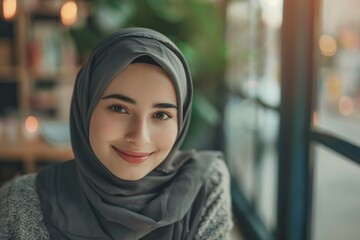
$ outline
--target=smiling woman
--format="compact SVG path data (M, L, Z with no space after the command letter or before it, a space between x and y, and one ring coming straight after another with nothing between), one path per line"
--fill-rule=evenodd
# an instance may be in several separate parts
M105 90L101 99L94 109L90 122L89 137L90 143L95 154L100 161L117 177L127 180L137 180L142 178L160 164L166 158L175 142L178 130L176 99L176 93L169 76L163 69L157 66L144 63L133 63L128 66L117 76L114 79Z
M86 64L78 73L74 89L71 107L70 122L71 141L75 159L48 167L36 174L22 176L4 185L0 190L0 239L120 239L124 240L141 239L173 240L196 239L228 239L232 225L229 183L229 174L220 152L179 151L189 125L192 101L192 82L188 66L182 54L174 44L165 36L152 30L143 28L129 28L115 32L99 42L92 52Z

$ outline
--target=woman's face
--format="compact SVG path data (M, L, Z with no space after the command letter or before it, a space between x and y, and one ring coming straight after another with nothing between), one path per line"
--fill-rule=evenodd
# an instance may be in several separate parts
M175 142L178 133L177 110L177 105L175 89L169 77L164 70L157 66L148 64L136 63L130 65L124 70L111 82L102 95L91 116L89 133L91 146L95 154L105 167L118 177L125 180L137 180L142 178L160 164L166 158Z

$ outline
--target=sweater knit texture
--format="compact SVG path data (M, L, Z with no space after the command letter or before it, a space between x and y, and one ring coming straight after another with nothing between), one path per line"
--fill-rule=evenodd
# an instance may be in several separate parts
M37 194L35 185L36 173L34 174L29 174L18 177L13 180L6 183L0 188L0 239L5 240L9 239L16 240L45 240L50 239L49 234L44 224L40 206L39 198ZM210 189L206 202L201 214L201 219L194 240L218 240L229 239L229 232L233 226L229 185L229 174L224 162L220 160L214 162L211 168L211 176L206 182L206 187Z

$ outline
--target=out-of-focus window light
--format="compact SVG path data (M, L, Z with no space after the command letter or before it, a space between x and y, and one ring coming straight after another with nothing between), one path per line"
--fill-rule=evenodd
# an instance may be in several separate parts
M283 13L282 15L283 7L283 0L261 0L262 12L262 19L266 25L275 29L277 29L281 27L282 23Z
M341 35L341 45L346 49L350 51L355 51L359 50L360 45L360 41L359 37L356 32L348 30L344 30Z
M319 117L318 112L314 111L316 112L313 112L313 124L314 126L318 126L319 121Z
M339 99L341 95L342 87L341 80L339 76L335 71L330 71L327 77L327 90L331 101L337 101L337 99Z
M334 55L336 55L335 54L337 50L337 45L336 41L332 36L328 35L322 35L319 40L319 45L321 52L324 56L330 57Z
M64 3L61 9L60 16L61 14L61 21L64 25L69 26L74 24L77 20L77 6L75 2L73 1L68 1Z
M343 116L350 116L354 111L354 104L351 98L350 98L346 96L342 96L339 101L338 105L339 111Z
M4 19L4 20L9 21L11 20L15 17L16 13L17 5L17 0L3 0L2 3L2 15Z

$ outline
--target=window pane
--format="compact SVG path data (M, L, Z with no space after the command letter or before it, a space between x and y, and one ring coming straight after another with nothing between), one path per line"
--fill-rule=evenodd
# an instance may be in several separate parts
M360 144L360 124L358 124L360 119L360 16L359 12L360 6L360 0L343 0L340 5L338 0L323 0L321 8L321 24L318 42L320 51L319 80L317 112L315 125L322 129L327 130L347 140L356 144Z
M359 239L360 233L360 166L348 160L328 149L320 145L315 145L314 150L315 164L313 192L312 240L317 240L348 240Z
M279 116L278 112L269 109L259 108L258 111L258 139L256 153L258 160L255 165L257 170L256 175L256 180L255 191L257 191L257 203L256 208L259 215L263 220L266 226L271 230L275 229L276 224L277 194L278 167L277 140L279 121Z
M235 179L249 201L253 201L254 191L254 169L255 149L255 133L254 135L256 124L256 106L252 100L242 100L235 97L231 97L228 102L224 112L224 127L226 138L226 152L227 160L232 177Z
M279 106L280 96L279 68L280 66L279 39L282 20L282 14L283 0L253 0L251 1L230 1L227 10L227 32L228 64L226 72L226 83L229 89L239 95L231 97L227 103L224 114L225 122L226 146L226 153L232 176L238 183L256 213L262 220L267 228L273 231L276 227L277 171L278 167L276 145L278 132L279 116L278 112L273 109Z
M229 88L236 92L240 92L246 97L253 98L258 97L267 104L276 107L279 105L280 95L279 72L280 61L279 42L280 31L282 22L282 16L283 0L253 0L251 1L231 1L228 6L227 13L226 33L227 51L226 83Z
M226 153L227 159L232 177L235 179L249 201L254 205L257 212L265 224L269 229L274 229L276 225L276 210L278 158L276 146L279 121L279 116L277 112L272 110L263 109L252 100L242 100L232 96L229 100L225 109L225 119Z

